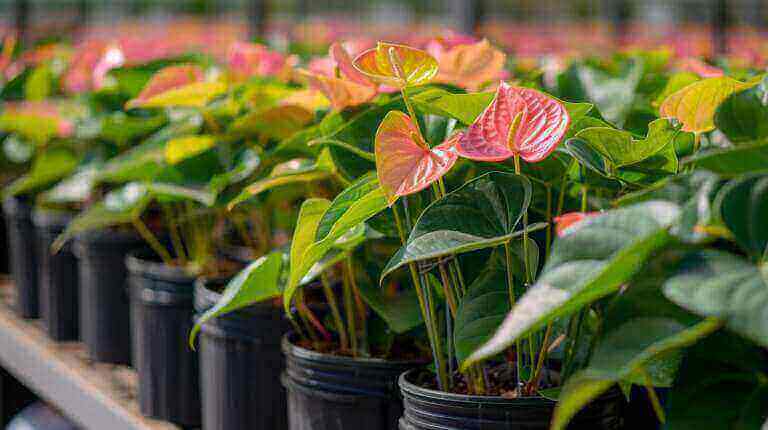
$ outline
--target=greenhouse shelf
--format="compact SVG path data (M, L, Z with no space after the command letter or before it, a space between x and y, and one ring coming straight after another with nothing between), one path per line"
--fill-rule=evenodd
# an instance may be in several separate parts
M49 340L38 321L18 319L11 306L13 291L12 282L0 279L0 365L43 399L53 405L83 428L98 430L171 430L180 428L167 422L148 419L140 415L136 398L136 373L129 367L95 363L87 359L83 345L75 342L57 343Z

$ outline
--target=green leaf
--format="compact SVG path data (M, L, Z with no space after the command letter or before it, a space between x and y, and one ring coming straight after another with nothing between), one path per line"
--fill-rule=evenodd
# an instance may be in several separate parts
M739 257L722 251L712 250L689 252L680 263L675 273L663 284L663 292L668 299L682 307L698 315L722 319L728 328L763 346L768 348L768 282L759 267Z
M103 200L96 203L76 216L67 226L65 230L57 237L52 246L54 250L60 249L68 240L81 233L88 231L100 229L116 225L129 223L139 216L150 202L151 197L144 186L137 183L130 183L107 194Z
M292 160L279 164L273 168L271 172L266 178L256 181L247 187L236 197L229 204L230 209L239 204L259 194L276 187L286 185L319 181L331 178L336 172L335 166L328 150L323 150L317 160L299 159Z
M50 68L51 67L44 63L42 65L35 67L29 76L24 87L25 93L25 98L28 100L43 100L49 97L52 91L53 76Z
M764 79L759 85L731 95L717 108L715 115L715 126L727 136L730 141L736 143L750 142L768 138L768 92L766 87L768 82Z
M729 181L718 193L715 204L719 216L727 228L731 231L736 242L756 261L760 261L766 254L768 247L768 175L750 175Z
M90 197L96 182L98 170L98 165L90 164L79 169L69 177L64 179L48 190L42 193L39 198L41 202L52 204L60 204L83 203Z
M283 253L276 251L262 257L253 262L235 276L227 285L218 302L197 319L194 326L189 335L189 344L194 350L194 341L203 324L213 318L218 317L262 301L279 296L281 292L280 283L280 276L282 271Z
M214 137L210 135L194 135L174 138L165 143L165 163L172 165L177 164L186 159L200 154L208 150L216 145L216 141Z
M510 309L510 303L509 292L507 288L506 268L492 257L485 269L472 283L468 288L466 295L462 297L456 314L454 329L454 342L456 350L456 358L460 365L478 347L486 342L500 326Z
M75 170L80 160L73 150L67 147L59 146L55 146L43 150L35 159L29 172L9 185L7 191L12 195L19 195L35 191L45 187L67 176Z
M473 123L477 117L481 114L490 103L494 96L494 92L487 92L467 94L453 94L443 90L433 89L419 94L413 97L413 102L417 110L424 114L432 114L456 119L466 125Z
M613 166L618 168L638 163L660 152L667 146L672 144L680 131L676 128L666 119L659 119L649 123L649 132L645 139L635 140L629 132L610 128L587 128L576 134L576 138L585 141L595 150L611 162Z
M286 312L290 311L292 298L302 279L314 264L318 262L323 256L312 262L304 262L304 252L313 244L317 228L327 208L330 206L331 202L325 199L311 198L303 202L298 215L291 245L290 252L290 261L289 282L284 291L283 296L283 300Z
M279 106L251 112L244 115L234 120L229 127L228 132L238 136L253 137L265 137L271 139L286 139L314 120L314 113L301 107L289 105L290 106Z
M116 112L105 117L101 121L99 136L106 140L113 142L119 145L125 145L130 142L144 137L155 131L167 123L167 117L163 114L148 116L138 116L128 115L123 112Z
M768 385L765 378L765 360L759 349L725 333L721 333L711 337L690 349L675 386L670 390L666 404L667 412L665 430L719 430L723 429L742 430L762 429L768 412Z
M396 333L401 334L406 332L422 324L422 316L418 300L415 289L410 289L392 294L388 294L381 288L368 282L363 282L358 284L359 290L363 299L371 308L375 312L385 321L390 329Z
M152 135L140 144L109 160L100 170L98 180L110 182L126 182L153 179L162 169L164 164L166 142L177 137L196 134L201 130L203 121L200 115L188 115L167 125Z
M768 172L768 142L764 141L761 141L750 144L745 144L734 147L722 149L716 149L701 151L694 156L685 159L684 164L691 165L723 175L728 176L759 172Z
M679 208L671 203L654 201L612 211L583 221L566 235L555 241L549 258L538 281L519 299L499 329L490 340L473 353L465 362L464 367L501 352L516 340L538 330L557 318L569 315L592 302L615 292L639 270L646 259L671 239L668 229L679 215Z
M395 270L409 263L497 246L523 233L514 231L530 203L532 190L530 181L524 176L499 172L490 172L472 180L428 206L417 221L406 242L390 260L381 275L382 279Z
M637 318L613 330L599 344L587 369L576 374L567 381L562 390L555 410L550 428L554 430L565 429L570 419L574 417L578 411L607 390L620 380L629 378L637 372L645 372L644 367L658 357L691 345L720 327L720 323L715 319L709 319L690 327L684 326L672 319L658 318Z
M377 181L371 181L371 177L363 177L338 196L332 203L319 199L309 199L302 205L291 249L291 267L288 285L284 295L284 303L287 310L290 305L293 294L309 270L337 245L349 249L344 236L355 229L359 229L360 225L387 207L386 196ZM359 190L367 190L361 194Z

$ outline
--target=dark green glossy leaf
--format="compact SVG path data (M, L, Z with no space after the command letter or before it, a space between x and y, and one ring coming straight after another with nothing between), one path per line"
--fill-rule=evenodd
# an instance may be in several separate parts
M393 294L389 294L374 284L367 282L358 283L359 290L363 299L371 308L375 312L386 322L388 327L396 333L404 333L418 326L423 323L420 307L415 289L410 289Z
M726 135L731 142L738 143L750 142L768 138L768 83L765 79L759 85L731 95L718 107L715 116L715 126Z
M506 318L503 324L490 340L473 353L465 363L473 363L497 354L519 339L545 326L556 319L570 314L599 299L615 292L639 270L647 258L671 239L668 229L680 214L677 206L666 202L653 201L634 206L614 210L597 217L588 218L580 223L577 228L570 229L568 234L555 241L550 256L538 280L518 301Z
M395 270L409 263L496 246L508 241L522 233L514 231L530 203L532 188L529 180L523 176L499 172L491 172L476 178L427 207L417 221L406 242L390 260L381 275L382 279Z
M736 242L752 257L757 261L768 257L768 175L751 175L732 180L724 186L717 195L716 204L717 213L724 224L731 232Z
M704 250L688 253L680 263L674 275L665 282L663 290L666 297L680 306L698 315L723 319L728 328L748 338L764 347L768 347L768 280L768 272L742 258L722 251L712 250Z
M733 176L750 173L761 172L768 172L768 142L761 141L753 143L740 145L736 147L721 149L716 149L701 151L696 155L685 160L685 165L690 165L694 164L698 168L706 169L725 176Z

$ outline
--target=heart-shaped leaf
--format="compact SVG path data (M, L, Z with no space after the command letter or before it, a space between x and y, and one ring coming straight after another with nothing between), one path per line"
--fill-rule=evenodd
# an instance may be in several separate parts
M705 169L722 175L731 177L743 174L763 172L768 172L768 142L762 141L751 144L743 144L733 147L721 149L710 149L702 151L691 157L685 159L685 165L694 165L698 168Z
M365 301L382 319L386 321L388 327L396 333L404 333L420 325L423 321L416 291L415 289L409 289L405 291L400 291L390 295L386 290L368 282L358 283L359 290L362 297Z
M691 251L680 263L675 274L666 281L663 286L664 295L671 301L688 310L701 316L718 318L724 321L727 327L764 347L768 347L768 279L758 266L740 257L718 250Z
M499 172L490 172L472 180L428 206L417 221L406 242L390 260L381 275L382 279L398 268L410 263L497 246L523 233L515 230L530 203L532 190L531 182L525 176Z
M768 83L765 78L760 84L747 90L735 93L726 99L717 109L714 120L716 127L726 135L731 142L736 143L751 142L768 138Z
M437 58L439 65L439 71L435 79L436 82L445 83L468 89L475 90L488 83L502 78L507 55L490 44L486 38L481 41L473 44L464 44L456 46L443 53Z
M732 180L720 190L715 201L716 210L720 218L733 235L736 242L752 257L757 261L768 256L768 196L768 175L751 175Z
M640 61L631 61L624 68L618 76L606 73L602 70L586 65L577 66L576 75L587 101L595 103L604 117L610 122L619 126L623 126L634 104L639 83L643 74L643 67Z
M563 138L570 124L570 117L563 103L556 99L534 89L519 87L513 87L503 81L498 88L494 100L468 129L464 137L458 142L457 149L460 156L481 161L501 161L517 155L526 161L533 163L543 160L554 150Z
M390 205L394 203L398 197L412 194L424 189L447 173L456 161L455 143L461 138L461 134L456 134L445 142L431 149L427 145L422 139L419 129L406 114L398 111L390 111L377 129L375 144L375 152L377 171L380 184L386 193Z
M609 161L613 167L618 168L638 163L656 154L669 145L673 144L680 131L666 119L659 119L650 123L647 137L643 139L633 139L632 135L626 131L603 127L587 128L577 133L576 138L586 142L595 150Z
M424 51L402 45L379 42L375 48L368 49L357 56L353 61L354 67L369 79L374 82L396 88L401 88L426 84L432 80L439 70L437 60Z
M492 257L485 269L469 286L466 293L462 298L456 314L454 329L454 342L456 350L456 359L460 364L480 345L484 344L503 321L510 308L510 301L506 275L506 267L498 262L496 257Z
M494 92L486 92L466 94L455 94L439 89L431 89L415 96L411 98L417 110L425 114L432 114L456 119L464 124L469 125L485 110L494 97Z
M677 206L666 202L654 201L611 211L582 221L577 228L570 229L567 234L555 241L550 256L538 280L517 302L499 329L490 340L475 351L465 362L464 367L499 353L520 338L541 328L558 318L569 315L586 305L615 292L639 270L646 259L671 239L668 229L680 214Z
M664 118L675 118L683 124L683 131L702 133L715 129L714 118L716 110L720 104L732 94L754 86L757 82L744 83L728 77L716 77L695 82L668 96L660 106L660 116Z
M217 303L197 319L194 326L189 335L189 344L194 350L194 341L203 324L211 319L266 300L277 297L281 294L280 278L282 271L282 265L284 256L282 252L275 251L254 261L230 280Z

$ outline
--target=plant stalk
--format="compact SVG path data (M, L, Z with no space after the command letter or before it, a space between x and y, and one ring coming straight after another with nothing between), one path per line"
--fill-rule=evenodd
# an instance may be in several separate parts
M338 305L338 301L334 292L330 285L326 273L321 273L321 282L326 300L331 310L332 317L337 331L339 334L340 343L342 350L349 351L349 340L346 332Z
M173 259L165 248L141 219L140 216L135 216L132 220L133 225L137 231L147 243L160 257L165 265L170 266L173 264Z

